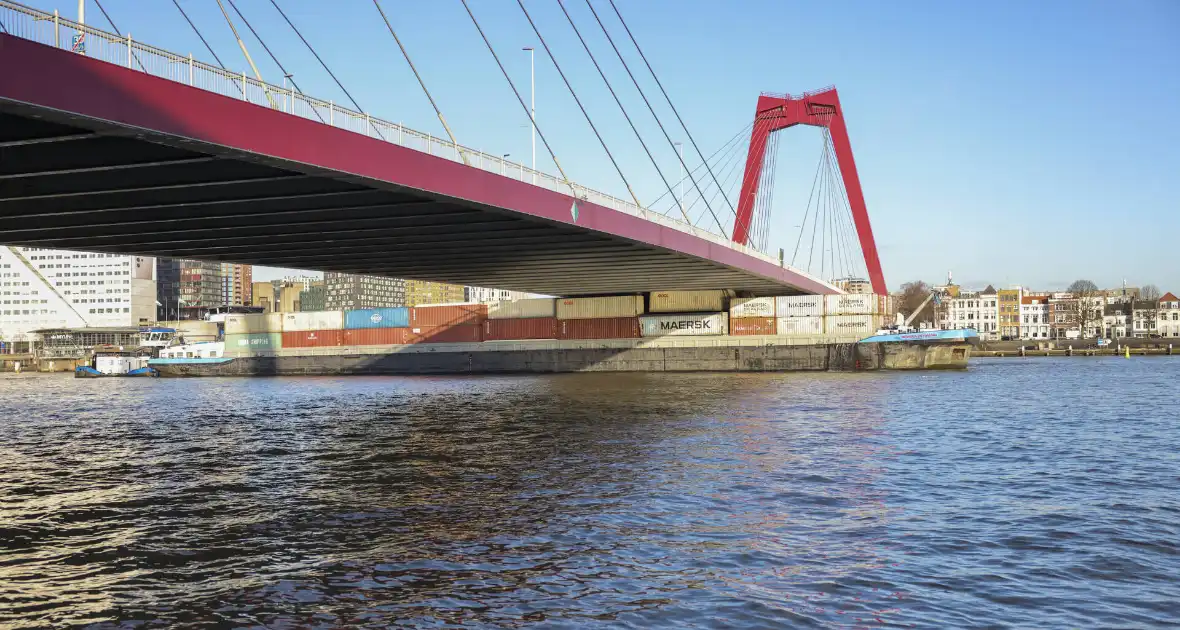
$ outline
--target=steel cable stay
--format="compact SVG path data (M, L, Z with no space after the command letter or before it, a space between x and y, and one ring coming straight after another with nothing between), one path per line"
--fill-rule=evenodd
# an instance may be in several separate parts
M464 164L470 166L470 163L466 155L461 149L443 114L433 98L407 52L405 47L396 33L381 6L378 0L372 0L393 38L435 112L443 128Z
M669 193L673 192L672 188L636 127L606 76L565 6L563 0L556 0L558 4L574 32L620 110L660 178ZM682 203L673 196L685 220L689 222L689 216L684 210Z
M791 266L795 266L801 246L802 241L810 214L811 206L824 162L824 157L822 154L818 162L807 204L805 207L805 215L801 224L799 234L794 252L791 261Z
M639 84L626 61L619 50L605 25L600 18L597 12L589 0L586 0L587 5L604 34L612 49L623 66L632 83L638 92L672 150L677 159L684 170L689 173L689 178L692 183L693 187L702 197L704 193L692 173L688 168L680 152L676 151L675 145L659 117L656 113L647 96ZM718 227L722 236L727 236L723 225L719 220L710 206L709 211ZM709 169L708 162L698 148L698 154L706 168ZM714 181L720 188L720 184L716 182L715 176ZM561 4L561 0L557 1Z
M861 267L854 263L858 260L863 261L863 256L855 256L852 252L854 243L858 243L855 239L855 228L853 224L851 207L846 190L841 184L837 190L837 200L844 211L839 214L841 227L844 233L844 237L848 243L850 263L849 273L860 272ZM827 152L827 162L832 178L839 182L843 183L838 164L834 158L834 145L830 133L826 131L826 141L829 148ZM867 267L864 267L866 278L867 276ZM860 245L856 245L857 250Z
M177 0L173 0L173 4L178 10L205 47L212 56L222 70L226 70L226 67L214 50L204 37L198 28L183 9Z
M573 198L580 198L573 184L566 174L541 129L536 123L534 116L510 77L483 30L470 8L466 0L460 0L489 51L524 111L526 116L537 130L537 134L554 163L564 183L570 187Z
M762 138L761 145L751 145L751 153L756 153L762 156L762 170L760 173L765 170L766 155L766 151L774 132L769 132L765 133L759 133L754 136ZM737 220L736 210L735 213L735 224L734 228L735 232L740 228L749 235L749 229L754 221L753 212L749 218L739 226ZM772 125L775 118L774 112L778 110L768 110L762 118L762 122L767 128ZM740 189L738 193L735 197L741 196ZM742 201L739 199L739 206ZM758 146L756 151L754 146Z
M318 54L314 48L304 37L299 30L287 16L278 4L276 0L270 0L271 3L298 37L346 96L359 113L365 111L357 102L342 84Z
M260 35L253 27L244 15L237 7L234 0L226 0L242 22L260 44L268 55L283 74L284 78L290 82L296 92L303 93L294 78L292 74L288 72ZM322 115L317 109L311 108L313 112L321 122L327 123Z
M267 85L263 80L261 75L237 29L225 8L221 0L216 0L217 5L220 10L241 50L247 62L263 90L265 97L272 108L277 108L275 101ZM243 89L247 86L243 85Z
M708 158L708 162L715 165L723 160L715 160L716 157L723 154L722 159L727 158L730 152L743 146L742 141L743 137L748 138L752 127L754 123L751 122L733 136ZM668 192L663 193L649 204L649 208L653 207L668 196ZM705 168L705 163L700 163L691 171L695 173ZM688 179L687 175L681 177L676 183L677 185L681 184ZM667 210L662 212L666 214Z
M769 225L774 203L773 202L777 177L777 162L780 151L781 134L775 133L770 142L770 161L769 168L763 171L764 177L760 185L761 198L760 203L756 203L756 211L752 228L753 243L755 248L760 251L765 251L768 245Z
M642 208L642 205L622 170L615 159L588 113L585 109L565 74L561 69L554 55L524 5L523 0L517 0L519 6L529 23L533 31L552 62L578 107L588 123L626 187L637 207Z
M809 247L807 271L810 273L815 251L815 238L817 234L817 229L820 222L820 207L823 194L823 187L826 186L826 172L821 173L821 194L817 201L816 212L812 224L813 228L811 242Z
M608 0L613 10L639 55L655 81L666 101L676 117L693 147L702 161L704 161L704 156L697 143L678 112L654 70L615 4L614 0ZM705 161L707 169L715 184L720 188L721 186L711 168L710 169ZM736 215L736 211L730 203L730 211Z
M738 164L742 163L741 157L743 153L742 149L745 145L739 141L732 148L726 155L724 161L718 162L718 171L723 173L722 177L723 181L728 181L728 174ZM703 201L703 194L695 189L690 192L689 198L693 200L688 209L690 215L697 204ZM719 190L725 191L722 187L714 188L706 184L705 190L713 191L714 198ZM698 217L692 224L696 225L708 210L702 210Z
M740 168L744 163L740 152L736 152L730 166L723 166L721 170L724 171L722 176L723 186L713 191L709 201L714 201L718 194L725 195L725 190L731 188L735 188L739 186L744 169ZM707 205L698 216L697 221L703 220L708 210ZM711 186L708 189L712 190Z
M116 34L122 34L122 30L121 32L114 23L112 19L99 0L95 0L95 4ZM147 70L142 61L137 54L132 51L132 57L136 60L142 71L146 73Z
M740 150L730 151L726 160L720 166L718 170L723 173L722 180L728 182L729 179L728 174L742 162L741 157L742 152ZM703 200L703 193L694 198L689 207L689 213L699 203ZM706 186L706 190L714 190L713 195L715 199L717 189L723 191L729 187L727 185L723 187L719 186L715 191L711 186ZM706 210L702 210L697 221L704 217ZM739 143L734 148L739 150L743 144Z
M851 278L855 267L851 250L852 244L848 237L845 227L845 207L838 191L834 191L834 203L837 207L835 228L836 236L839 240L841 244L841 251L843 256L842 265L846 265L845 269L847 277ZM836 181L842 181L837 175L838 171L833 170L833 176ZM829 169L831 166L831 159L829 153Z

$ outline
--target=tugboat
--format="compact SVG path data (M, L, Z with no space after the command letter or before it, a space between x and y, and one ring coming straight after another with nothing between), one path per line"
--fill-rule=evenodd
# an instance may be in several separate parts
M103 347L96 348L89 365L77 366L75 370L75 378L90 378L123 376L134 377L158 377L158 371L148 365L150 354L139 349L131 350L126 350L121 347Z

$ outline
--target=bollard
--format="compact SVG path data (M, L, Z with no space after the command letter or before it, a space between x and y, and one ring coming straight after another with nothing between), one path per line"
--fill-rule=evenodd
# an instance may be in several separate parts
M1073 357L1073 349L1071 344L1067 348L1067 356Z

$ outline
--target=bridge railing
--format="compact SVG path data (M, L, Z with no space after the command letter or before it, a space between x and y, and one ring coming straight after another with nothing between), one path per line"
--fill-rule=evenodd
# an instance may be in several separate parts
M57 12L49 13L6 0L0 0L0 32L55 47L75 50L90 57L166 79L368 136L474 167L551 190L573 195L580 199L646 219L770 262L781 262L752 248L737 244L725 237L613 196L572 183L497 156L473 149L391 122L298 92L292 87L269 84L241 72L236 72L197 60L191 55L179 55L137 40L131 35L114 34L61 17ZM5 60L6 64L20 60ZM82 49L77 46L80 37Z

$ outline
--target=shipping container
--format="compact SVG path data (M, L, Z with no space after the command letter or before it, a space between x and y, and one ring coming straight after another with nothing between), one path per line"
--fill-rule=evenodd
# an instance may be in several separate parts
M775 335L777 330L776 325L776 319L772 317L743 317L741 318L731 317L729 321L730 335Z
M776 334L787 336L822 336L824 333L825 318L821 317L778 317L776 323Z
M225 352L247 352L277 350L282 348L282 333L269 333L226 334L224 344Z
M327 330L342 330L344 326L344 311L311 311L307 312L282 313L282 332L297 332Z
M776 298L772 297L760 297L758 298L735 298L731 300L730 317L735 318L774 318L776 315Z
M826 295L825 315L867 315L879 313L879 300L875 294L845 294L841 295Z
M535 298L495 302L488 305L487 319L555 318L555 300L551 298Z
M298 348L329 347L342 345L343 330L311 330L309 331L286 331L282 333L282 340L281 344L283 348Z
M273 332L278 333L282 331L282 313L259 313L257 314L227 314L224 323L224 334L244 334Z
M366 328L344 329L343 334L343 340L342 345L349 346L372 345L402 345L408 343L409 335L409 328L402 327L398 328Z
M693 313L650 315L640 317L641 337L686 336L723 335L728 334L728 313Z
M410 308L410 327L428 327L470 325L480 326L487 316L488 308L486 304L465 303L460 304L429 306L419 306Z
M344 329L389 328L403 328L409 326L409 309L405 307L387 307L381 308L350 310L344 312Z
M776 317L822 317L825 313L825 295L801 295L799 296L780 296L776 298Z
M649 294L648 311L652 313L665 313L716 312L725 310L725 301L729 296L729 292L722 290L680 290L676 291L654 291Z
M558 320L554 317L534 317L530 318L508 319L489 319L484 322L483 340L488 341L507 340L548 339L557 339L558 327Z
M416 326L408 329L408 343L413 344L440 343L465 343L482 341L482 325L465 324L464 325L442 326Z
M583 298L560 298L556 300L556 315L559 320L570 319L621 318L631 318L644 314L644 298L641 294L630 296L618 296Z
M616 318L596 318L559 320L558 339L614 339L637 338L641 337L638 317L618 317Z
M867 337L872 335L881 327L882 321L879 315L832 315L825 318L825 333L829 336L848 336Z

